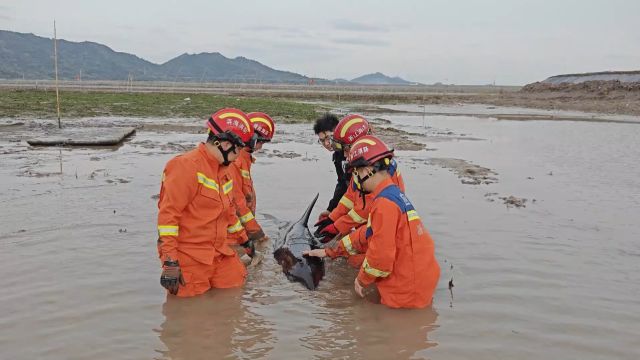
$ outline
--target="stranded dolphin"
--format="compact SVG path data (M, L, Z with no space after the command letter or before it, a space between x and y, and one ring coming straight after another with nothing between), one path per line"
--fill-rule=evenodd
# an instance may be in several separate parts
M317 257L302 256L303 251L319 248L320 244L312 235L308 227L308 220L311 212L318 198L317 194L300 219L296 222L289 226L283 239L277 246L273 256L282 267L283 272L290 281L298 281L305 285L308 289L313 290L317 287L324 274L324 263L322 259Z

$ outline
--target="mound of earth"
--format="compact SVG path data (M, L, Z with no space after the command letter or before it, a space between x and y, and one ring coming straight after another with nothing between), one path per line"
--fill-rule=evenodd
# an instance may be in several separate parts
M537 82L529 84L523 87L521 91L526 93L549 92L571 92L596 93L605 95L611 92L617 91L628 92L640 92L640 82L622 82L619 80L611 80L607 81L597 80L592 80L579 83L573 83L565 82L556 84L547 82Z

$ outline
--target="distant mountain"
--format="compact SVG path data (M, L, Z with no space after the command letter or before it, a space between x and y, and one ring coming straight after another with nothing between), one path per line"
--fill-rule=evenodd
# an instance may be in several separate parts
M335 78L337 79L329 80L327 80L331 83L336 84L347 84L352 83L349 80L341 78Z
M362 76L351 81L343 79L328 80L319 78L311 78L292 72L277 70L253 60L242 57L228 58L219 53L183 54L162 64L155 64L131 54L115 51L104 45L92 42L74 42L58 39L58 71L60 79L69 80L80 78L84 80L126 80L130 78L139 80L206 82L217 81L225 82L323 84L388 84L399 85L414 84L398 77L389 77L379 72ZM29 34L0 30L0 79L54 79L53 43L52 39Z
M152 79L157 65L133 55L114 51L106 46L90 42L71 42L64 40L58 40L58 67L59 77L63 79L72 79L81 74L83 79L98 80L106 80L127 79L130 73L137 79ZM33 35L0 30L0 78L11 79L19 78L34 79L50 79L54 77L53 47L53 40Z
M407 81L399 77L390 77L379 72L370 74L364 75L351 80L351 82L360 84L375 85L406 85L415 84L415 83Z
M131 76L136 80L201 81L225 81L281 83L307 83L311 79L302 75L285 71L275 70L256 61L241 57L230 59L218 53L183 54L161 65L155 64L130 54L114 51L107 46L91 42L72 42L58 39L58 57L59 77L66 80L80 78L90 80L126 80ZM29 34L0 30L0 79L52 79L54 75L53 54L53 43L52 39Z
M159 66L162 76L165 80L192 81L228 81L282 83L305 83L309 81L307 77L299 74L283 71L273 69L256 61L241 57L237 57L234 59L227 58L219 53L202 53L198 54L183 54Z

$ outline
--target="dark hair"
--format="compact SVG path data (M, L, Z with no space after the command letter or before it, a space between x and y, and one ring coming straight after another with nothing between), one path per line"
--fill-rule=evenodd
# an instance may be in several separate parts
M313 129L316 135L322 132L329 131L333 131L339 122L338 117L334 114L329 113L325 113L322 117L318 118L315 123Z

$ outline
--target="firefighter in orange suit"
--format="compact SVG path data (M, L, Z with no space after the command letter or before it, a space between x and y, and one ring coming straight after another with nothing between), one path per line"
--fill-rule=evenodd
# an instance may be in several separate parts
M235 209L231 203L234 184L228 166L236 159L241 148L249 142L253 134L253 129L246 115L240 110L227 108L217 112L208 119L207 124L209 131L206 143L202 143L195 149L171 159L165 166L158 205L158 251L162 264L161 285L174 295L185 297L201 294L212 288L222 288L239 287L245 282L246 270L235 252L229 247L227 238L237 224L233 221Z
M269 239L265 234L255 218L256 198L251 175L251 166L255 159L252 155L254 151L262 149L263 144L271 141L275 132L275 123L267 114L260 112L253 112L246 115L254 131L252 138L241 151L239 155L230 168L238 185L234 190L234 201L238 218L246 231L252 249L255 241L262 242ZM252 250L246 250L251 255Z
M364 232L365 244L361 249L366 248L365 257L354 284L355 291L359 296L364 297L364 288L375 283L380 293L382 303L393 308L421 308L430 305L439 279L440 269L434 254L434 244L414 207L398 186L394 184L389 173L385 170L390 165L393 152L381 140L374 136L365 136L354 142L347 159L349 166L354 169L354 176L357 178L360 190L370 192L373 198L372 206ZM314 256L317 249L307 254Z
M326 217L320 218L316 225L319 229L316 235L324 237L320 240L325 243L333 239L336 235L340 234L344 235L349 233L352 229L356 229L365 224L371 207L372 197L368 194L362 193L358 190L356 181L352 179L346 192L343 196L334 210ZM350 115L343 118L338 124L334 130L332 138L332 144L336 151L344 151L345 159L347 156L351 147L358 139L371 133L371 127L365 118L359 115ZM398 170L396 162L392 160L391 164L387 169L394 183L399 186L402 191L404 191L404 183Z
M253 184L250 171L252 165L255 161L255 159L252 155L252 150L245 146L239 153L237 158L234 163L241 175L242 183L240 189L244 195L247 205L252 212L255 212L256 205Z
M247 205L254 214L256 210L256 197L251 175L251 167L255 160L252 154L254 151L262 149L263 144L271 141L275 132L275 124L271 117L264 113L260 112L253 112L247 114L254 130L254 134L250 142L239 155L235 163L240 171L243 180L242 187L242 191L245 195Z

